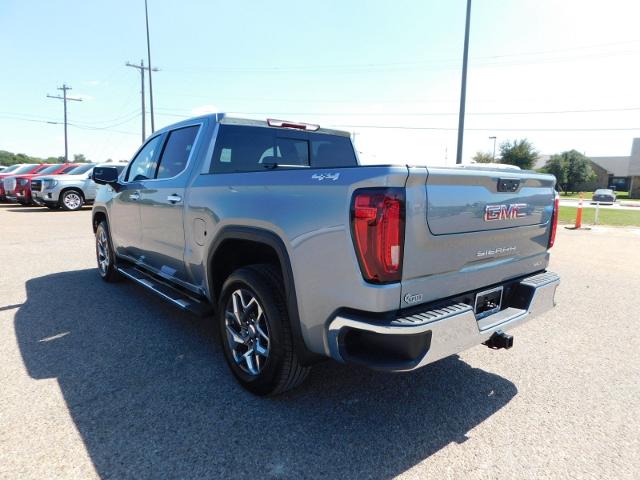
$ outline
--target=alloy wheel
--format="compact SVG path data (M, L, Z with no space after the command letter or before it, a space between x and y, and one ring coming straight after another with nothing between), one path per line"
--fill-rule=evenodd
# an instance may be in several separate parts
M97 234L97 255L98 265L100 272L104 277L108 270L110 257L109 256L109 248L107 236L104 228L100 228Z
M269 326L263 309L256 297L249 291L245 289L238 289L233 292L228 301L225 310L225 326L227 343L237 366L246 373L252 376L258 376L265 365L269 354L270 347Z
M73 210L80 208L82 201L82 200L78 194L74 192L70 192L72 193L67 193L64 198L63 201L65 205L68 209Z

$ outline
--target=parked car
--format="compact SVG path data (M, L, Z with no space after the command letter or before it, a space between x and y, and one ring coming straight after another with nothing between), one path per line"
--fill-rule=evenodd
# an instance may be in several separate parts
M8 168L10 167L4 166L0 166L0 173L2 172Z
M593 194L592 198L592 202L597 203L608 203L613 204L616 200L616 194L614 190L608 189L597 189Z
M7 200L16 202L25 205L32 205L31 181L40 176L49 174L52 175L64 174L76 168L79 164L49 164L46 168L39 170L35 173L26 174L22 174L5 177L3 181L5 193Z
M7 200L3 182L4 178L12 175L24 173L28 173L38 168L42 169L41 164L18 164L16 165L10 166L2 172L0 172L0 201L5 201Z
M61 208L65 210L72 211L80 209L83 205L93 203L96 191L96 185L91 178L92 171L97 164L81 164L65 174L44 176L33 179L31 183L31 189L34 202L52 209L56 209ZM104 164L111 166L121 171L124 169L124 165Z
M92 213L99 276L107 282L125 276L181 308L214 318L226 361L237 380L251 392L262 395L279 393L299 385L315 361L325 358L392 371L410 371L483 342L494 349L512 347L513 339L506 331L553 307L559 276L546 270L557 227L558 205L554 176L527 171L448 167L360 166L348 133L295 122L233 119L220 114L187 120L155 132L138 151L123 173L111 167L95 168L93 178L100 185Z

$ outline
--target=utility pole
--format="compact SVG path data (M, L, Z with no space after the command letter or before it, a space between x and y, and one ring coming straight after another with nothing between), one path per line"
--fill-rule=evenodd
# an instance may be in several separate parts
M489 139L492 140L493 140L493 155L492 157L494 162L495 162L495 158L496 142L497 137L495 136L490 136Z
M56 89L63 91L63 96L57 96L47 95L48 98L60 99L63 100L64 108L64 135L65 153L64 157L65 159L65 163L69 163L68 154L68 147L67 124L67 101L82 101L82 99L69 97L67 95L67 91L73 89L65 84L63 86Z
M150 50L149 27L147 1L145 0L145 8L146 30L147 43L148 59L149 81L150 107L151 127L152 134L155 130L154 123L154 112L153 99L152 78L151 57Z
M141 100L142 122L142 142L144 143L146 136L146 116L145 118L146 110L145 104L144 81L144 74L145 70L149 70L149 68L144 66L143 60L141 60L139 65L131 64L130 62L126 62L125 66L134 68L139 70L141 77ZM153 69L153 71L158 71L158 69Z
M463 135L464 131L464 119L465 113L466 93L467 71L469 38L470 22L471 4L471 0L467 0L465 34L463 56L462 75L459 119L458 134L457 151L456 164L462 164Z

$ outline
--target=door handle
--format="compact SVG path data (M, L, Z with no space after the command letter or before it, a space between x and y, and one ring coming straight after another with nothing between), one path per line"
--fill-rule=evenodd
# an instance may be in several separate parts
M182 199L180 195L174 194L172 194L167 197L167 199L168 201L175 204L176 203L181 201Z
M131 193L129 197L130 200L135 201L139 200L140 196L140 193L136 191L136 192Z

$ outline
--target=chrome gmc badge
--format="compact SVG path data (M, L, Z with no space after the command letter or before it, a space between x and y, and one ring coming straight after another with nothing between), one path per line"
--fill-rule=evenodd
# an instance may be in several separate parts
M523 203L517 203L515 204L485 205L484 221L494 221L520 218L527 215L526 210L529 204Z

